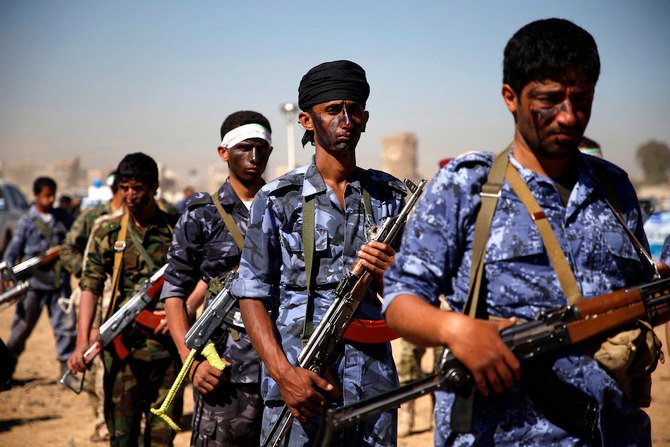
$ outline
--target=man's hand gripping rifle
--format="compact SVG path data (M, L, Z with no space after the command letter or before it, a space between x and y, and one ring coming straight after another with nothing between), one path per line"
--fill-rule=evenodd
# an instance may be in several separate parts
M0 262L0 307L7 305L22 298L30 287L27 278L31 275L33 271L39 267L48 265L57 260L60 255L60 246L54 246L45 251L44 254L30 258L12 267L6 261ZM14 284L5 290L5 284Z
M167 411L195 359L198 354L203 355L210 364L221 371L225 368L226 364L217 353L215 345L228 333L226 325L237 308L235 298L230 294L229 290L233 281L239 275L236 269L226 274L221 281L223 288L210 302L202 314L185 335L185 343L190 352L161 406L157 409L152 408L151 412L161 418L175 431L181 430L177 424L167 415Z
M639 320L644 320L655 326L670 321L670 277L629 289L620 290L579 302L572 306L562 307L540 315L537 320L522 323L501 331L501 337L518 359L523 362L570 345L575 345L626 326ZM375 397L336 409L327 409L316 445L327 446L336 430L364 420L373 415L399 406L403 403L433 392L439 389L455 390L471 384L472 378L470 372L446 348L439 361L436 373Z
M360 258L340 282L335 290L333 301L323 318L303 348L298 358L298 365L302 368L307 369L320 374L327 359L341 339L351 320L359 304L364 298L373 275L363 265ZM421 180L417 186L409 180L405 180L405 185L411 194L407 199L404 206L398 215L387 218L372 240L387 244L391 244L400 230L404 225L423 190L427 180ZM294 416L285 404L281 413L273 426L263 446L276 447L281 445L292 424Z
M103 324L100 326L98 339L84 352L84 363L88 366L99 353L110 344L114 344L120 358L125 358L129 353L121 341L122 333L132 325L136 323L151 328L155 326L161 318L149 311L143 312L150 303L160 295L164 281L164 274L167 264L162 267L143 283L139 291L131 298ZM79 394L83 386L86 371L79 377L73 371L66 371L60 379L59 382Z

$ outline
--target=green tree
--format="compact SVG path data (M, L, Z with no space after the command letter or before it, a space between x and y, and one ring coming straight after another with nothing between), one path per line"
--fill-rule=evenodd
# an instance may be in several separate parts
M645 183L653 185L664 183L668 181L668 172L670 169L670 149L666 143L653 140L651 140L638 147L636 154L637 160L645 176Z

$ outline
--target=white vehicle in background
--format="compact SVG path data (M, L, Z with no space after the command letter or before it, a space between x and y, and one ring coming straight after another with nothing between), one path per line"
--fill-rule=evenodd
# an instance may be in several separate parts
M4 252L12 237L18 221L21 216L29 209L29 205L25 197L16 185L4 181L0 179L0 255Z

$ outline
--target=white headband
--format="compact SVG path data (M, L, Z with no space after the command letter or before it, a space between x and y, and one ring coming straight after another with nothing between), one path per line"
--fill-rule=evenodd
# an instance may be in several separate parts
M245 140L255 138L264 139L270 146L272 143L270 132L263 126L259 124L245 124L234 129L225 134L221 143L221 147L230 148Z

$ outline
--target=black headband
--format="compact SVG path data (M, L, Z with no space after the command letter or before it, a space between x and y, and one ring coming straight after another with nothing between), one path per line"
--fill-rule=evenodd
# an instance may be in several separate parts
M356 63L344 60L321 63L309 71L303 77L299 86L299 108L304 111L315 105L334 100L351 100L357 102L365 107L370 91L364 69Z

